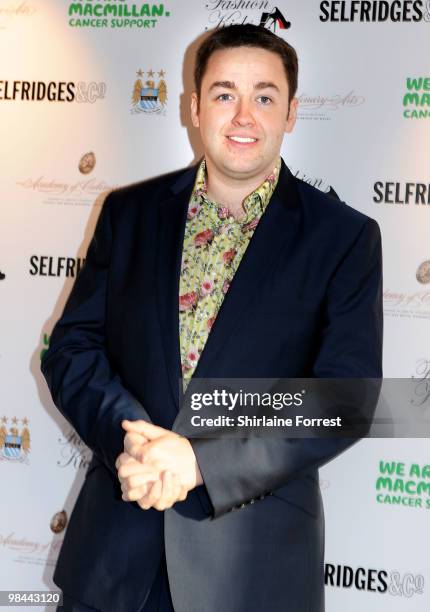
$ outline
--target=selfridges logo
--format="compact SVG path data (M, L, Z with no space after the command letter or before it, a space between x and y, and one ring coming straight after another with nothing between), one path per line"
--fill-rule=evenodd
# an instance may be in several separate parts
M291 28L291 22L287 19L284 7L282 13L278 6L275 6L266 0L208 0L205 5L208 12L208 26L204 29L224 27L235 24L241 24L250 23L262 26L275 32L278 30L285 30Z
M403 117L409 119L417 119L430 118L430 76L425 77L408 77L406 80L406 91L403 97Z
M0 82L0 101L56 102L79 103L94 103L99 100L104 100L106 93L106 84L103 82L87 82L81 81L77 82L55 81L23 81L19 80L13 81L5 80Z
M154 28L164 19L170 17L170 12L163 3L156 4L140 2L133 2L126 0L76 0L72 2L68 1L68 14L69 18L68 23L70 27L81 28L109 28L118 29L131 28L150 29Z
M378 594L388 594L397 597L403 597L410 598L416 595L422 595L424 592L424 576L420 574L415 574L409 571L404 572L392 571L385 569L373 569L361 567L355 568L345 565L337 565L325 563L325 585L327 586L371 592Z
M374 193L373 200L376 204L388 204L393 205L425 207L430 206L430 184L422 182L406 182L384 181L376 181L373 186Z
M320 3L320 10L319 19L323 22L356 22L360 23L379 22L405 22L414 23L423 21L430 22L430 0L396 0L392 1L382 0L355 0L349 1L325 0Z
M380 460L378 474L376 480L376 500L378 503L392 506L402 506L403 508L426 509L430 509L430 465L414 463L408 464L398 461L392 461Z
M75 278L85 263L85 258L61 257L35 255L30 256L30 264L29 273L33 276L58 277Z

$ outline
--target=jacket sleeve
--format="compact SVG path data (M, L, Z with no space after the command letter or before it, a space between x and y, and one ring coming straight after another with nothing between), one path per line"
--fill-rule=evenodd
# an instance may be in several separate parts
M380 232L377 222L367 218L347 252L338 265L327 288L326 299L326 314L318 352L313 365L313 377L320 378L378 379L382 377L382 336L383 326L382 303L382 260ZM213 517L217 518L235 507L239 507L253 499L282 487L304 470L320 467L338 455L358 440L349 438L266 438L260 437L236 438L190 438L203 479L214 510Z
M106 301L112 243L111 206L114 194L110 194L106 200L100 214L92 240L89 246L85 263L76 280L63 312L52 332L49 348L43 357L41 368L57 408L75 429L83 441L110 470L116 476L115 460L123 450L124 431L121 426L122 419L142 419L150 421L148 414L135 397L124 388L118 375L111 367L106 346Z

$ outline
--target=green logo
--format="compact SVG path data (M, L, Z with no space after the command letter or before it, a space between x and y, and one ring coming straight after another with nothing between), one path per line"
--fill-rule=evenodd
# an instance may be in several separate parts
M170 16L170 12L166 10L164 4L156 4L133 2L126 0L76 0L69 3L68 10L69 26L80 28L155 28L161 18Z
M430 118L430 77L415 77L417 78L408 77L406 80L406 85L407 91L403 97L403 105L404 109L403 114L404 118L413 119Z
M376 498L377 502L382 504L399 505L409 507L430 509L430 465L410 464L408 467L405 463L399 462L388 462L381 460L379 463L379 474L376 481L376 489L377 493Z

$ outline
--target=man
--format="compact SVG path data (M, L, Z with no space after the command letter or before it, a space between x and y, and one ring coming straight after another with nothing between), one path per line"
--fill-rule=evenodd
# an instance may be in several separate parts
M196 89L191 98L192 122L200 131L205 153L201 165L121 189L107 196L86 259L43 360L42 369L58 408L95 453L68 526L54 578L67 597L68 610L212 612L322 612L324 608L324 527L317 469L352 443L344 439L188 439L177 432L177 416L191 378L203 378L373 378L381 376L382 321L381 306L381 254L379 229L375 221L293 177L279 156L284 132L291 132L296 121L297 57L292 47L266 29L250 25L238 25L214 31L198 49L195 72Z

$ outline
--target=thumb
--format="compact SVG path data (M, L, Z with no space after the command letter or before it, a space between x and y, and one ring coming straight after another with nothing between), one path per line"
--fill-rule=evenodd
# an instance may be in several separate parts
M165 435L170 431L143 420L139 420L133 421L124 420L122 423L122 427L128 432L133 433L137 433L144 436L150 440L158 438Z

